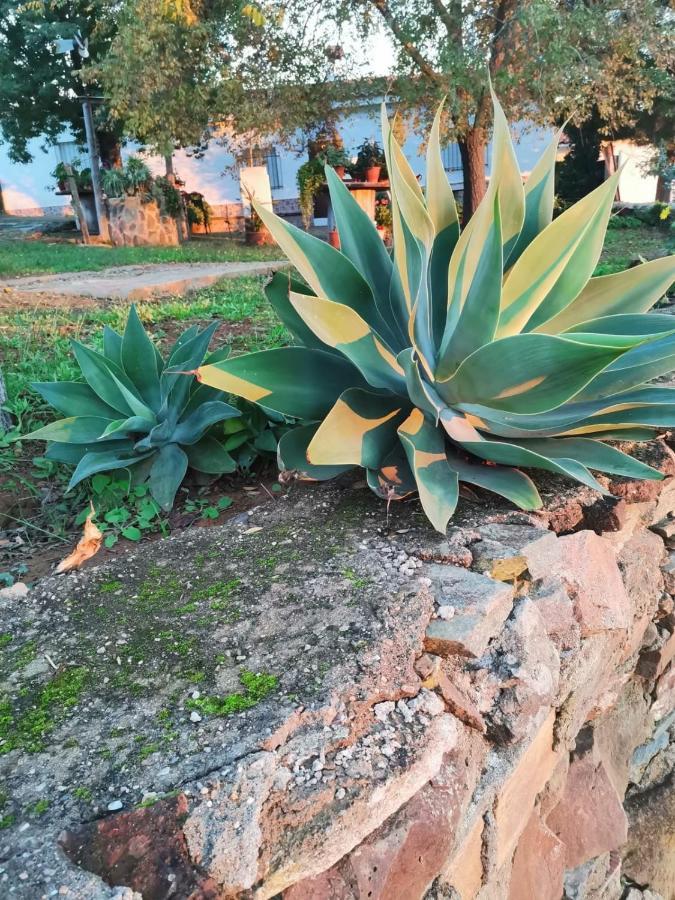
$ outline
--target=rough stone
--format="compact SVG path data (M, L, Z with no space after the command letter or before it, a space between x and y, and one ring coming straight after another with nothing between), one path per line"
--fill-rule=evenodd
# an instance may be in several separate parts
M573 869L595 856L617 849L625 842L627 835L627 819L621 802L602 762L596 763L589 753L571 762L563 795L559 803L547 816L547 825L564 845L566 868Z
M611 546L601 537L590 531L585 531L557 538L553 535L547 535L524 548L523 553L527 557L529 570L533 578L542 579L553 576L557 577L567 584L572 592L575 614L583 636L614 629L628 629L632 623L631 606Z
M637 884L648 886L666 898L675 896L675 776L671 773L661 782L642 792L635 793L628 798L625 804L629 822L628 839L623 854L623 873Z
M429 652L442 656L460 655L478 657L484 653L490 640L497 634L511 609L513 601L513 587L461 568L435 564L429 567L429 576L432 580L432 590L438 605L451 604L455 609L455 615L450 619L432 619L427 628L425 638L425 649Z
M542 821L539 812L535 810L520 838L514 857L509 888L509 900L561 900L565 868L565 854L564 845Z

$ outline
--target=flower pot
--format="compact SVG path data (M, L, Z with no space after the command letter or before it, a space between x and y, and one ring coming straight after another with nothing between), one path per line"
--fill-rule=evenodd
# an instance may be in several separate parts
M337 176L341 179L343 179L345 175L346 171L346 167L343 165L337 165L333 168Z
M328 232L328 243L333 247L340 250L340 243L338 231L334 229Z
M380 177L381 166L372 166L365 169L365 173L364 180L369 183L378 182Z
M245 238L246 244L252 246L258 246L267 244L269 241L269 233L267 229L263 229L256 231L246 231Z

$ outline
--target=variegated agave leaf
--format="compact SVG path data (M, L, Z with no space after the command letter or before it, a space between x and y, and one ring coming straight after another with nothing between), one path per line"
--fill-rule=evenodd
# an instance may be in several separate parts
M242 413L225 401L221 391L198 383L195 377L186 378L183 372L224 359L228 354L227 348L206 356L217 322L200 333L196 326L186 330L177 340L165 362L143 328L136 309L132 305L123 336L106 326L103 337L103 352L99 353L73 340L73 350L84 378L83 382L36 383L31 386L64 417L24 437L48 441L47 458L75 466L68 490L95 473L128 468L135 483L149 481L151 495L162 509L170 509L188 468L211 474L233 472L237 464L213 432L214 425Z
M422 190L395 139L383 108L383 137L391 183L394 250L389 256L372 222L332 170L325 170L341 243L341 251L287 223L262 206L260 216L305 281L300 283L278 273L267 287L267 297L298 343L294 346L214 362L198 370L201 381L305 422L282 439L278 453L281 467L313 479L330 478L354 466L365 467L369 486L383 498L396 499L416 489L431 523L443 532L456 506L459 481L493 490L526 510L541 505L535 485L518 467L545 469L602 490L591 470L640 478L659 478L661 474L604 442L616 439L644 440L675 423L675 389L646 383L675 369L675 319L666 315L645 315L675 279L675 257L659 259L615 275L594 277L617 184L617 174L554 220L553 215L554 168L558 135L523 186L507 122L494 95L493 169L486 196L462 233L441 158L439 109L428 143L426 190Z

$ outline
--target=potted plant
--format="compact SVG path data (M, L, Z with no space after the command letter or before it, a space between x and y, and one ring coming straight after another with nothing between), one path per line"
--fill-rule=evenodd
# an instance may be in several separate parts
M92 191L91 171L90 168L80 169L81 160L75 157L69 165L71 172L80 193L87 193ZM66 164L60 161L50 175L57 181L57 191L60 193L70 193L68 181L69 176Z
M324 165L319 157L315 157L304 163L298 170L296 178L299 192L299 203L305 230L309 229L313 223L315 197L325 182Z
M391 233L392 221L392 216L390 203L388 197L376 200L375 213L375 219L376 227L381 236L384 241L388 240Z
M328 146L319 156L320 161L325 165L330 165L335 171L339 178L344 178L348 164L349 166L350 160L343 148L334 146Z
M359 147L357 152L356 169L360 176L366 182L379 182L381 171L386 165L385 157L382 149L377 141L373 140L365 140Z
M245 240L248 245L263 245L269 242L269 233L262 220L253 207L251 207L250 216L246 218L245 227Z

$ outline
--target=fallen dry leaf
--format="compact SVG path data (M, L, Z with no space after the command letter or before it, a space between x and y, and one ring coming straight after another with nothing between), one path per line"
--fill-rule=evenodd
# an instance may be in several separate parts
M83 535L73 552L60 562L56 569L56 573L64 573L78 568L88 559L94 556L100 548L103 539L103 535L99 528L91 521L95 513L92 503L90 512L85 521L83 531Z

